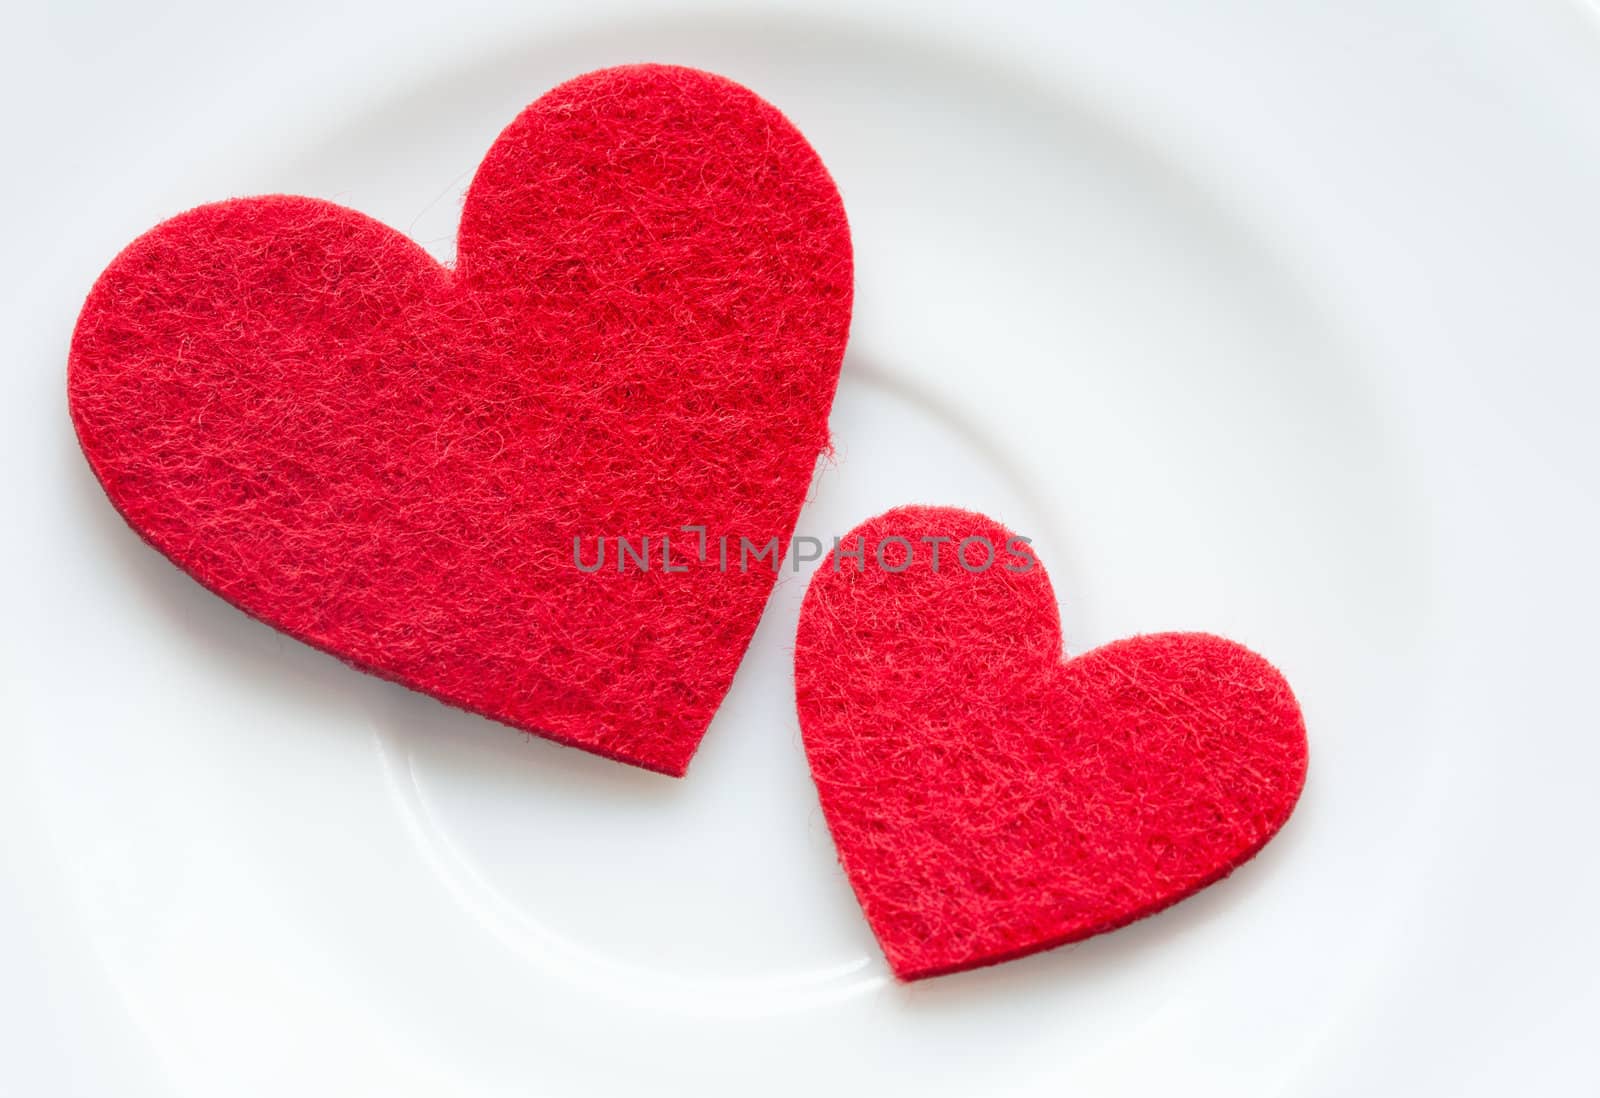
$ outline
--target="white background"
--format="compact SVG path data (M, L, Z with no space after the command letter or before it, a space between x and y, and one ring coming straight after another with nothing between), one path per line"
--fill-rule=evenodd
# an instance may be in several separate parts
M1600 1014L1595 872L1596 372L1600 357L1600 17L1577 2L1075 3L1002 11L905 5L375 5L291 1L266 5L57 3L10 15L2 56L7 262L0 270L5 515L0 628L0 1094L364 1094L1591 1094L1600 1084L1592 1043ZM292 190L344 202L406 230L447 260L461 191L498 128L556 81L634 59L699 64L743 81L790 113L836 173L856 235L859 302L826 465L798 532L826 538L897 502L947 503L983 510L1032 535L1055 583L1072 651L1141 630L1193 627L1231 634L1278 662L1305 703L1313 754L1307 795L1279 839L1235 876L1166 914L1074 948L907 988L892 982L833 860L797 739L787 665L803 575L785 579L689 777L679 784L524 737L367 678L253 623L181 576L120 524L77 454L64 406L64 355L78 304L112 254L163 216L226 195Z

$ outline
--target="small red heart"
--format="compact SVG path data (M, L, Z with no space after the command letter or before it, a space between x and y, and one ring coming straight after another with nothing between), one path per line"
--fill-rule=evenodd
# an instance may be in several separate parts
M647 768L681 775L730 683L776 578L771 568L723 569L685 524L786 545L827 437L827 422L848 331L853 286L848 225L834 184L803 136L773 107L731 81L691 69L639 65L592 73L555 88L524 111L491 147L466 195L453 270L392 229L351 210L304 197L249 198L199 208L162 224L125 249L95 284L76 326L67 374L71 412L84 453L115 506L139 534L207 587L259 619L365 670L529 731ZM617 551L615 537L649 541L648 573ZM578 568L595 562L601 537L612 552L599 573Z
M795 654L797 702L805 747L842 865L895 974L909 980L991 964L1094 935L1158 911L1221 878L1259 851L1288 818L1304 784L1308 753L1301 712L1286 682L1270 664L1237 644L1207 634L1175 633L1130 637L1064 662L1055 594L1029 546L992 519L956 509L909 506L869 520L842 540L845 550L864 544L863 559L829 555L804 598Z

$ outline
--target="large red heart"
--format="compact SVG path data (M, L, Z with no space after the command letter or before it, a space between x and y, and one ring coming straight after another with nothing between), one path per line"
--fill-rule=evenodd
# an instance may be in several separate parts
M78 322L69 359L70 408L84 452L115 506L139 534L203 584L257 618L363 669L518 727L650 769L681 775L729 685L775 580L772 568L724 568L689 525L785 547L822 449L849 325L853 277L848 229L837 190L812 148L778 110L729 80L681 67L636 66L595 72L558 87L524 110L492 146L466 195L453 270L386 226L348 209L298 196L245 199L199 208L162 224L121 253L94 286ZM611 550L604 568L590 574L599 550L600 537Z
M994 520L956 509L912 507L871 519L842 540L863 555L826 558L804 598L795 657L797 696L804 743L841 863L896 975L909 980L990 964L1109 930L1159 910L1219 879L1256 853L1287 819L1303 786L1308 755L1300 710L1284 679L1265 660L1236 644L1204 633L1157 634L1115 642L1065 662L1054 593L1031 548Z

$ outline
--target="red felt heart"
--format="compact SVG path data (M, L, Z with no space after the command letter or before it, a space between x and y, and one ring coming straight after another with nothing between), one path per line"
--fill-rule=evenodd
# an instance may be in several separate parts
M356 212L314 199L276 196L206 205L161 224L122 252L93 287L74 333L69 366L70 408L84 452L115 506L139 534L203 584L257 618L368 671L529 731L648 768L681 775L729 684L775 580L771 569L722 569L685 524L786 545L822 449L851 314L852 274L848 228L836 188L813 150L777 109L720 76L668 66L632 66L589 74L557 87L525 110L491 147L466 196L454 269L439 264L408 238ZM649 541L648 571L616 551L615 537ZM589 574L598 552L598 538L609 539L606 567Z
M842 540L845 550L865 546L861 559L829 555L814 577L803 604L795 656L797 699L805 747L842 865L896 975L909 980L990 964L1110 930L1162 909L1220 878L1256 853L1287 819L1303 787L1308 755L1301 713L1288 686L1273 666L1239 645L1205 633L1168 633L1118 641L1064 662L1055 595L1031 548L994 520L957 509L910 507L869 520Z

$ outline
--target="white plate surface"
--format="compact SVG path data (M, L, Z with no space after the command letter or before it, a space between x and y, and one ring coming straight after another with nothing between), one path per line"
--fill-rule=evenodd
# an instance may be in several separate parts
M1600 263L1600 20L1575 4L1196 5L1171 2L1009 11L818 5L679 11L606 4L536 11L292 3L235 13L200 5L71 4L31 15L7 80L11 261L4 273L6 517L0 765L0 1092L24 1094L969 1094L1592 1093L1597 1015L1592 779L1600 760L1593 709ZM907 987L891 980L834 859L800 747L789 671L804 572L785 576L687 779L678 783L520 735L354 672L248 619L190 582L124 528L78 455L63 405L65 344L87 285L121 245L165 215L228 194L286 191L329 197L383 219L449 258L462 188L499 127L546 88L583 70L638 59L694 64L736 77L787 111L835 172L855 231L859 306L832 424L837 444L797 530L824 540L899 502L946 503L986 511L1032 537L1058 592L1071 651L1140 631L1189 627L1228 634L1277 661L1303 700L1313 748L1308 791L1282 835L1235 876L1159 917L1052 954Z

